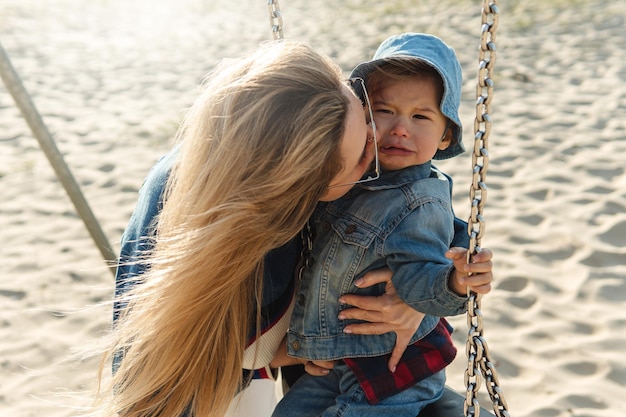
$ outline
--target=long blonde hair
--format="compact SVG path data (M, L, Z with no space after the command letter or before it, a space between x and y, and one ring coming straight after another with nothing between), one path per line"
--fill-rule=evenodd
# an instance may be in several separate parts
M341 168L340 142L343 136L349 103L342 90L341 71L329 59L301 43L284 41L263 46L245 59L220 65L209 78L200 97L190 110L179 130L180 151L166 188L166 202L159 216L155 247L149 259L150 267L142 278L142 284L129 292L125 300L129 304L114 330L115 340L108 357L123 350L124 356L109 388L100 388L96 407L108 416L137 417L157 416L178 417L186 410L196 416L222 416L242 383L242 356L260 300L263 274L263 258L270 250L286 243L300 231L332 179Z

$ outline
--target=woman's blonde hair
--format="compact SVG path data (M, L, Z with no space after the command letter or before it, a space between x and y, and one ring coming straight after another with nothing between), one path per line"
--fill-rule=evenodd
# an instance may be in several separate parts
M142 283L128 293L124 301L129 303L114 329L115 342L108 356L123 351L124 356L109 388L100 388L96 408L110 416L135 417L159 416L178 417L186 411L195 416L222 416L242 383L242 356L260 304L264 257L271 249L281 246L298 234L332 179L341 169L340 143L343 137L349 102L342 89L341 72L329 59L301 43L281 41L263 46L246 58L221 64L210 76L199 98L189 111L178 133L180 144L178 159L169 178L164 207L159 216L154 249L149 258L150 268L142 277Z

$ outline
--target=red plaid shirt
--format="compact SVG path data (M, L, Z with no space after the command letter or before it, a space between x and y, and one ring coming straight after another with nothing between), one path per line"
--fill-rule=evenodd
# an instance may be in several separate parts
M442 318L434 329L422 339L413 344L408 346L393 374L388 370L388 362L390 354L374 357L343 359L355 374L361 385L370 404L375 404L387 397L402 391L414 385L418 382L440 371L453 361L457 351L450 337L452 328L446 320Z

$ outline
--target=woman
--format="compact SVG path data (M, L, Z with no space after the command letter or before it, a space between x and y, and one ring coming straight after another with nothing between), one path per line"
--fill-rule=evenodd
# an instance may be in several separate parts
M155 415L178 416L188 409L191 415L221 416L242 384L242 358L252 327L261 323L259 304L262 296L264 256L271 250L286 244L302 229L319 199L340 197L350 187L327 189L335 176L346 182L359 180L371 162L372 145L366 141L371 129L366 125L360 103L342 82L340 70L328 59L301 44L282 42L261 48L249 57L216 69L183 123L179 133L180 144L165 191L165 203L158 217L158 226L148 269L142 275L142 284L130 289L124 302L129 306L117 319L113 352L124 350L124 356L113 378L114 396L103 390L103 409L111 415L136 416Z
M350 185L329 188L329 184L349 184L360 179L371 164L374 148L368 138L374 133L366 123L360 102L341 80L341 70L327 58L300 43L282 42L263 47L245 59L220 65L210 77L198 101L192 106L179 131L177 148L155 166L142 188L140 199L124 237L117 289L116 324L108 357L124 352L122 361L117 356L111 386L101 388L96 404L98 411L110 416L221 416L252 375L240 371L249 368L257 376L265 376L282 337L263 338L285 317L295 282L292 278L302 245L298 236L318 201L338 198L350 189ZM284 358L273 361L282 365Z

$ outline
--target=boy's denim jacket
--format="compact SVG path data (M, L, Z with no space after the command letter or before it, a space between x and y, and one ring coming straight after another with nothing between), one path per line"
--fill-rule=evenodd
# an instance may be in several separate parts
M379 295L384 292L384 285L360 289L353 283L368 271L387 266L393 273L393 283L400 298L415 309L426 314L410 343L417 341L433 330L439 321L439 317L460 314L465 311L466 297L458 296L448 288L448 277L455 267L444 255L453 242L455 223L451 203L451 181L429 163L384 173L377 181L356 185L344 198L324 204L319 204L311 220L314 238L309 265L303 272L289 329L287 346L289 355L314 360L330 360L383 355L391 352L395 343L395 333L391 332L381 335L365 335L347 334L342 331L353 320L338 320L339 311L349 307L338 302L339 297L344 294Z

